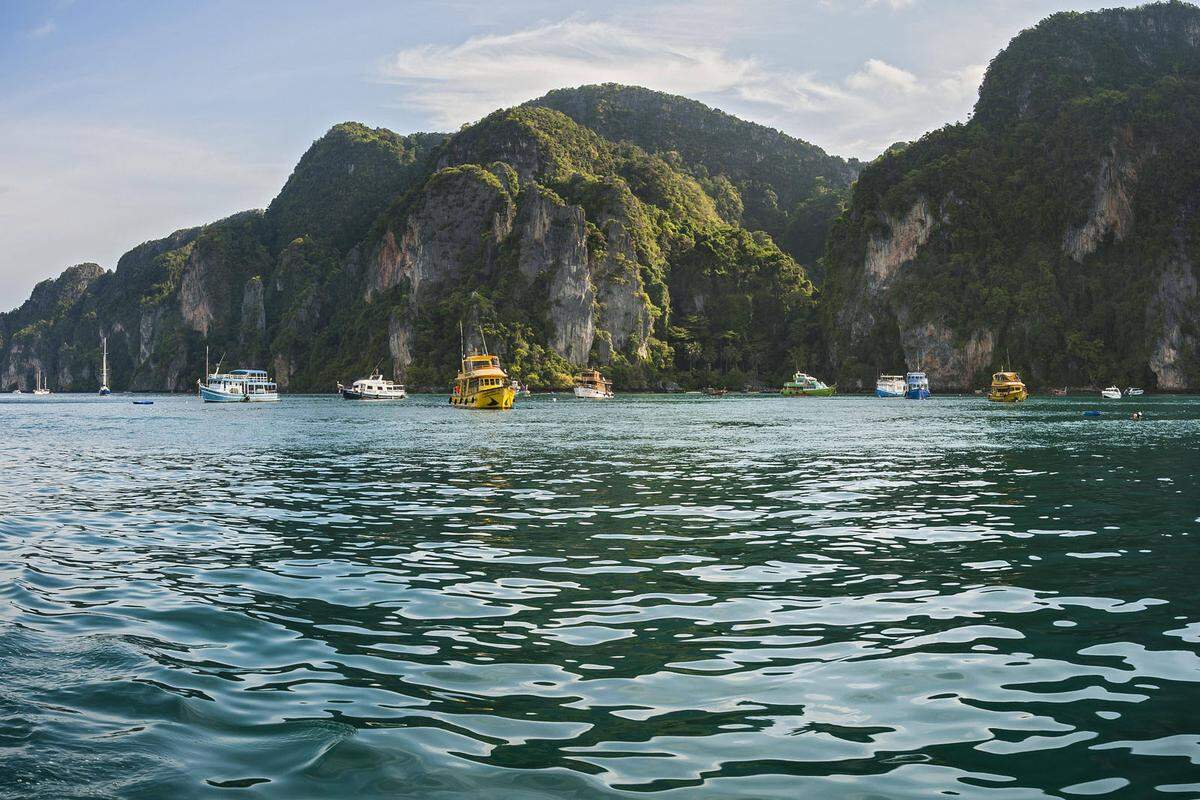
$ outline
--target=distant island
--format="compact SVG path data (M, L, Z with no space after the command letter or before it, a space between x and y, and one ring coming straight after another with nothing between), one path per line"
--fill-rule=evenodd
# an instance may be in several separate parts
M83 263L39 284L21 308L0 315L0 389L30 388L39 369L59 391L96 389L104 336L113 390L189 390L203 370L205 347L239 365L269 369L285 392L325 391L378 365L412 386L447 386L458 364L458 326L485 334L516 380L536 388L566 388L580 366L599 365L620 389L778 386L798 368L828 376L846 390L871 388L878 373L922 367L938 391L974 389L999 367L1017 368L1031 386L1130 384L1168 392L1199 389L1200 133L1200 9L1180 1L1126 9L1056 14L1017 36L989 65L972 118L895 146L867 165L684 98L615 83L561 90L486 117L454 134L399 134L350 122L336 125L307 151L271 205L142 244L122 256L114 272Z

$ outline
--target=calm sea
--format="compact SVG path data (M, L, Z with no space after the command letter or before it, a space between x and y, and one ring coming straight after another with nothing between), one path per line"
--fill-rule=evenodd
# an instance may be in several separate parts
M590 403L565 396L522 399L512 413L454 411L432 396L393 405L359 405L328 397L288 397L275 406L204 406L193 397L161 396L141 407L124 397L0 397L0 798L887 798L1200 797L1200 397L1034 399L1016 408L972 398L903 399L649 396Z

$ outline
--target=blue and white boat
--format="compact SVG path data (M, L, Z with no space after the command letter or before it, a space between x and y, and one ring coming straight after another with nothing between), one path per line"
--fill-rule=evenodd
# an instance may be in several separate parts
M198 381L200 397L205 402L227 403L232 402L272 402L280 400L276 383L270 380L266 371L258 370L239 369L225 373L217 372L207 375L205 382Z
M884 398L900 398L905 396L906 386L905 380L902 376L896 375L880 375L878 379L875 392L877 397Z
M931 396L929 380L924 372L907 372L905 378L906 391L904 396L908 399L926 399Z

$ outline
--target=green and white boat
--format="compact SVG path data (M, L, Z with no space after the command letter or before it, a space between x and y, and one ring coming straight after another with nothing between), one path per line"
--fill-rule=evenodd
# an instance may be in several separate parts
M835 395L836 385L830 386L815 378L802 372L796 372L793 376L792 380L785 383L781 391L783 396L824 397Z

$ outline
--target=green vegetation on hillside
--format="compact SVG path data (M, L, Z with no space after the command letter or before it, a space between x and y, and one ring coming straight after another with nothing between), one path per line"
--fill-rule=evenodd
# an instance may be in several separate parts
M828 227L839 214L849 186L858 173L859 162L828 155L821 148L767 127L747 122L690 99L638 87L604 84L556 90L526 105L556 109L609 140L629 142L663 158L672 168L694 175L716 203L725 221L769 233L786 251L811 270L822 251Z
M1149 363L1158 328L1148 309L1164 268L1177 259L1200 263L1195 211L1200 198L1200 153L1193 144L1200 129L1200 49L1181 40L1200 31L1200 9L1180 3L1165 3L1139 9L1056 15L1020 36L991 64L973 121L937 131L866 166L854 190L850 209L831 231L825 263L831 274L827 288L826 325L844 344L839 365L843 380L864 382L902 362L898 335L882 330L859 342L849 342L844 308L855 303L870 238L891 234L884 217L901 218L919 201L927 201L936 220L931 240L900 270L877 309L881 326L895 326L901 313L913 324L926 320L948 325L962 344L974 331L987 330L997 336L993 359L969 379L981 383L989 370L1007 362L1021 367L1031 382L1082 385L1115 381L1154 385ZM1079 261L1066 240L1099 213L1103 221L1096 242ZM1107 209L1124 218L1120 238ZM1097 211L1098 186L1104 201Z
M446 138L443 134L414 134L402 136L381 128L371 129L354 121L335 125L305 153L280 193L266 211L266 221L273 228L272 243L277 250L299 236L306 235L326 240L338 250L345 251L360 241L388 200L413 182L424 178L429 156Z

